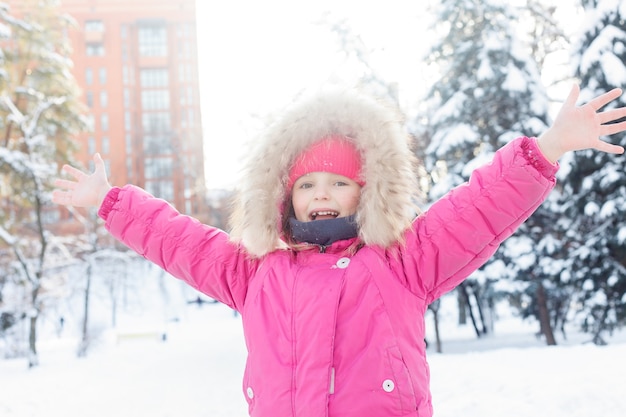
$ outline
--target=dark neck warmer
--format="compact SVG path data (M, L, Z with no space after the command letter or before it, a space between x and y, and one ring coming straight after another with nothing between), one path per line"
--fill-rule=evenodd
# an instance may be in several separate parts
M297 242L314 244L323 246L327 246L337 241L347 239L358 237L358 227L355 221L355 215L350 216L324 220L318 220L306 222L299 221L293 217L289 219L293 239Z

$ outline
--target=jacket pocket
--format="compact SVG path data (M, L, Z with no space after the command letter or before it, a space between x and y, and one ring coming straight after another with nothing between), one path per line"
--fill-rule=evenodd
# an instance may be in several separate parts
M414 388L411 379L409 371L402 357L400 350L397 346L393 346L387 349L387 358L391 372L391 377L383 381L382 389L390 395L394 395L398 402L402 413L414 413L417 408L417 403Z

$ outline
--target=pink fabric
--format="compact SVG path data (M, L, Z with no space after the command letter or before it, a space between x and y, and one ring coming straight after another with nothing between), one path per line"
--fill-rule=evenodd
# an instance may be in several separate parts
M229 242L226 233L179 214L168 204L131 185L118 190L109 210L101 210L107 229L125 244L199 290L241 312L248 353L242 388L252 417L365 417L398 416L430 417L432 412L429 376L424 343L424 314L429 303L451 290L489 258L500 244L540 205L554 185L557 166L545 161L532 138L520 138L497 152L492 163L475 171L469 183L456 188L416 219L411 229L406 231L406 244L387 251L377 247L365 247L350 257L344 251L353 241L337 241L323 253L313 250L300 252L276 251L259 260L251 260L240 248Z

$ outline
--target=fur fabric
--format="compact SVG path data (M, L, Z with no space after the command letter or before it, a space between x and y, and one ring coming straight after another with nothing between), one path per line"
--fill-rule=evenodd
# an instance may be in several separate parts
M403 119L395 107L351 90L334 90L322 92L294 103L278 121L272 124L256 143L243 170L243 180L239 187L231 220L231 240L241 244L252 257L261 257L286 245L281 240L281 228L284 204L289 204L290 192L286 187L290 167L297 156L314 142L332 134L342 135L353 141L362 157L362 174L366 182L363 188L356 216L361 241L366 244L388 247L402 241L403 232L409 227L417 211L415 204L418 191L417 184L416 159L410 147L409 135L403 129Z

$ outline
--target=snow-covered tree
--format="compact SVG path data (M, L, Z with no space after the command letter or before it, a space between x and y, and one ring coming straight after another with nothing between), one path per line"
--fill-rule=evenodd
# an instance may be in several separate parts
M552 39L562 39L559 29L551 26L550 11L539 2L530 2L533 7L518 7L513 3L497 1L461 0L444 0L437 7L438 22L434 30L442 38L432 49L428 59L429 65L437 69L440 76L426 96L430 105L427 110L430 144L427 150L427 170L431 173L433 184L429 195L433 201L452 188L467 180L474 169L490 159L495 151L517 136L537 136L548 127L548 100L538 64L542 63L549 52L549 43L537 43L528 33L542 33ZM516 291L528 289L532 284L541 283L546 273L535 264L525 263L516 240L520 236L531 240L530 250L537 261L543 256L551 256L549 252L535 256L535 249L545 237L551 235L550 226L553 217L548 206L543 208L509 241L508 250L501 249L489 263L467 280L460 294L465 296L468 304L471 295L481 323L474 324L478 335L490 328L488 313L480 306L495 289L489 284L504 278L526 280L525 285L516 286Z
M431 197L436 198L451 188L467 180L472 170L490 158L496 150L518 135L535 135L545 130L547 122L547 99L536 64L531 55L529 47L521 42L517 27L512 23L518 20L519 10L500 1L456 0L447 0L441 2L436 12L439 16L436 32L442 35L441 41L435 44L428 59L430 64L438 67L440 77L427 94L431 107L428 111L428 116L432 139L429 149L429 170L439 167L445 171L445 178L436 180Z
M623 156L581 150L562 163L567 175L565 189L567 196L567 214L571 221L567 237L572 242L568 248L568 254L572 261L568 277L578 292L578 303L583 306L579 316L584 328L592 334L594 343L604 343L602 334L626 323L626 173ZM586 101L592 97L616 87L626 88L626 2L611 0L582 0L585 11L582 27L574 45L575 72L582 82L581 100ZM623 133L606 139L626 147L626 137ZM610 104L614 106L626 106L626 101L623 97Z
M71 137L86 126L78 98L79 90L71 71L70 48L66 32L71 19L59 13L57 1L48 0L40 1L26 0L19 3L20 10L13 15L7 4L0 2L0 134L0 199L2 206L0 221L0 238L13 252L20 283L28 294L24 311L29 321L29 366L37 366L37 320L45 304L46 282L52 275L47 257L51 236L47 226L53 222L56 211L48 208L50 181L57 176L57 160L68 160L67 152L71 147Z

